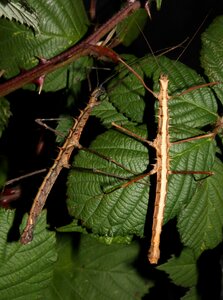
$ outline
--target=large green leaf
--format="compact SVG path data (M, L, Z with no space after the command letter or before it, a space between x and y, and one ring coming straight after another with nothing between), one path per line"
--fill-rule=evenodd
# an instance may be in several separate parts
M92 229L93 233L111 237L116 236L123 236L135 234L142 236L143 232L148 201L148 195L149 189L148 180L144 180L135 183L126 188L118 188L121 183L127 182L111 176L106 176L102 174L97 174L89 172L89 170L96 169L124 178L132 178L134 174L138 174L144 171L148 164L148 153L146 147L139 142L125 135L113 130L112 129L99 137L91 147L102 155L111 157L112 159L125 165L126 170L94 154L85 152L81 152L78 161L75 158L74 167L88 168L79 172L75 169L71 171L68 180L68 193L69 197L68 204L71 215L79 219L83 220L83 225ZM145 128L134 128L136 133L145 137Z
M185 248L179 257L174 257L168 260L168 262L157 267L157 269L164 271L168 274L172 281L177 285L185 287L192 287L196 285L197 283L198 274L196 266L196 260L192 250L188 248Z
M202 88L191 91L180 96L176 96L184 92L189 88L205 83L205 80L193 70L179 62L173 61L163 56L154 60L154 56L147 56L139 60L132 56L124 56L124 58L139 75L146 81L152 78L154 85L154 90L157 94L159 90L159 79L161 74L167 74L169 79L169 95L173 97L169 102L170 126L180 125L184 128L186 126L190 128L200 128L208 124L214 124L217 120L217 104L213 91L208 87ZM138 79L123 66L116 68L117 75L108 85L108 100L112 105L112 110L116 109L119 114L119 119L121 114L130 121L141 123L146 120L151 126L150 120L146 119L145 113L145 109L153 111L154 100L150 94L145 100L146 91ZM113 120L104 107L105 104L102 103L104 114L100 111L100 106L94 111L99 111L99 116L95 113L106 125L110 121L117 121L117 114L114 114ZM126 123L126 120L120 120L122 122Z
M8 242L8 234L13 222L14 216L14 211L0 209L0 216L1 233L0 238L0 281L1 299L7 300L24 299L39 299L43 293L44 289L48 287L53 277L53 268L57 257L55 245L55 233L46 230L46 213L42 213L35 228L33 242L27 245L22 245L19 241L15 242Z
M202 139L173 145L170 150L171 164L170 168L174 171L196 171L200 172L205 171L211 171L213 168L214 159L216 150L215 144L213 140L209 138L205 138L207 139ZM201 175L179 174L173 174L169 176L168 185L168 190L166 207L165 212L165 217L164 222L178 215L181 210L184 210L184 206L194 194L195 191L200 183L207 180L207 175L203 175L203 180Z
M54 271L54 278L50 288L46 292L45 299L51 300L64 299L64 300L87 299L91 300L118 299L126 300L133 299L142 299L142 296L148 292L149 287L153 284L145 280L137 271L133 265L139 253L139 247L135 242L130 245L105 245L87 236L82 236L79 245L78 243L79 239L71 236L64 236L59 238L57 247L59 258Z
M110 81L107 88L108 92L109 102L115 107L117 111L130 121L141 123L143 122L143 113L145 109L145 103L144 99L145 95L145 90L140 82L136 79L135 75L129 72L126 68L122 66L118 66L116 69L117 74L114 79ZM130 65L131 64L139 75L143 77L143 72L142 68L140 64L135 64L135 57L131 56L124 56Z
M5 70L5 76L10 77L19 73L20 69L28 69L40 63L36 57L48 59L60 53L81 39L86 32L88 23L88 21L82 1L80 0L75 1L67 0L62 1L58 0L39 1L29 0L30 7L33 7L40 18L39 29L39 33L35 35L32 30L18 23L9 21L5 19L0 19L0 30L1 34L0 49L0 57L5 59L0 59L0 68ZM45 87L47 90L47 84L56 78L58 79L54 85L54 89L58 89L63 87L66 85L67 75L67 68L64 68L49 75L45 83Z
M211 82L214 81L218 81L223 82L222 58L223 56L223 16L219 16L214 20L206 31L202 35L202 44L201 59L201 63L204 69L206 74ZM222 93L223 84L219 84L213 87L221 102L223 103L223 91Z
M217 104L213 91L208 87L202 88L198 88L186 93L187 89L206 83L205 80L197 73L192 69L181 63L169 59L163 56L156 60L152 57L149 56L141 61L140 65L143 69L148 77L153 78L154 84L154 89L157 93L159 90L159 79L161 74L167 74L169 79L169 94L172 98L169 102L170 126L182 125L192 128L200 128L208 124L216 123L217 119Z
M184 208L179 215L178 226L183 243L187 246L193 249L198 257L204 250L213 248L218 245L218 243L222 241L222 237L223 215L222 217L223 204L222 200L223 190L222 182L223 178L223 167L220 161L216 160L214 167L214 175L200 182L196 191L190 202Z

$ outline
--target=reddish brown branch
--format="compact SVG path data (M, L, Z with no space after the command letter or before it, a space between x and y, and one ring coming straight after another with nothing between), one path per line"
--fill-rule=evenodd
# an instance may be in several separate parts
M87 45L94 45L119 23L135 11L140 8L140 1L136 1L133 3L129 3L109 20L104 24L94 33L84 40L83 41L49 60L43 64L40 64L29 70L10 79L4 83L0 85L0 97L4 96L20 88L26 84L32 81L61 67L66 65L83 56L88 55L92 53L92 49Z

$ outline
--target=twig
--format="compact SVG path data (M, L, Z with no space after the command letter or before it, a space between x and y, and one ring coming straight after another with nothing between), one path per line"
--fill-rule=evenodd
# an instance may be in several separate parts
M13 184L18 181L25 179L32 176L40 174L47 171L47 169L45 168L43 169L37 170L24 175L22 175L20 176L7 181L5 184L5 186Z

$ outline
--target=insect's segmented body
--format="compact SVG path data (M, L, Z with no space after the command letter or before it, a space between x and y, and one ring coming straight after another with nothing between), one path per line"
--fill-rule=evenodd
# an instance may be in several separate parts
M36 221L45 204L47 198L57 178L61 171L65 167L69 167L69 160L71 155L74 148L79 148L80 146L79 141L83 130L94 106L98 104L97 99L103 91L99 88L93 91L88 104L85 109L81 112L79 116L75 121L73 126L70 130L69 134L60 150L56 159L53 165L50 169L43 182L42 183L34 200L25 229L21 237L21 243L26 244L33 240L33 229L36 223Z
M159 243L160 245L160 236L162 228L164 212L166 200L168 184L169 162L169 150L170 146L169 135L169 125L168 102L169 98L168 93L168 77L163 74L160 78L160 92L158 96L159 105L158 122L158 129L157 136L153 143L154 148L156 149L157 157L157 162L155 168L157 174L156 195L154 209L151 245L149 251L148 258L151 263L156 264L160 256Z

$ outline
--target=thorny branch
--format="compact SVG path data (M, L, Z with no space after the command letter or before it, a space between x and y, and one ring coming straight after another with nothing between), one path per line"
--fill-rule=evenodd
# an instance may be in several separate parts
M132 14L135 11L139 9L141 5L139 1L130 2L97 30L97 31L81 42L60 54L46 61L40 63L33 68L27 71L22 73L0 85L0 97L4 96L14 91L28 83L55 70L64 66L83 56L92 54L92 48L88 45L95 45L110 31L118 24L128 16Z

